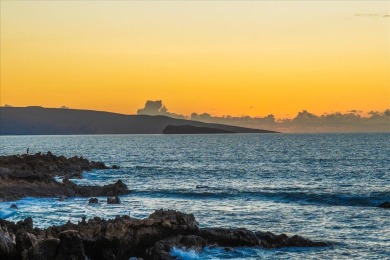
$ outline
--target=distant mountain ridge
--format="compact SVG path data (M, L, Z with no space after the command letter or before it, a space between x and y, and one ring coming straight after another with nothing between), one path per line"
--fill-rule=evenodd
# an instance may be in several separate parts
M162 134L164 129L169 125L177 126L184 125L190 125L200 127L216 128L230 132L239 133L275 133L277 132L267 130L246 128L219 124L212 124L189 120L171 118L166 116L130 115L99 111L71 109L50 108L36 107L0 107L0 135L61 135L84 134Z

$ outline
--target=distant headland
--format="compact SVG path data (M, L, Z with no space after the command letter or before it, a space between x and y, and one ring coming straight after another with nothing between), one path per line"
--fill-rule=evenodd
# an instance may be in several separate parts
M218 129L227 133L277 133L277 132L260 129L247 128L220 124L213 124L190 120L181 119L177 119L166 116L129 115L99 111L71 109L69 109L35 107L0 107L0 135L61 135L84 134L162 134L164 130L167 126L181 126L185 125L195 127L214 129Z
M168 125L163 131L164 134L229 134L236 133L231 131L230 131L217 128L204 127L200 127L189 125L179 125L181 126Z

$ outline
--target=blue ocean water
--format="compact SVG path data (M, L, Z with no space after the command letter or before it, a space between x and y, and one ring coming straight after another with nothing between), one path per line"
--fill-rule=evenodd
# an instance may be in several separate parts
M177 249L173 252L178 258L197 259L324 259L390 259L390 211L375 206L390 199L390 134L243 134L223 135L115 135L93 136L0 136L1 154L23 154L29 146L30 152L51 152L68 156L81 155L88 159L102 161L109 165L121 165L119 170L97 170L83 174L86 179L74 181L81 183L101 185L121 179L134 191L130 194L122 197L122 205L106 205L104 197L98 205L87 206L87 198L75 198L59 201L55 198L26 198L16 202L20 209L9 215L9 220L19 220L29 216L33 217L35 225L43 227L68 221L77 222L84 216L91 217L96 216L108 218L116 215L129 214L134 217L146 217L156 209L174 209L194 214L201 226L241 227L278 233L297 234L316 240L332 241L336 245L325 248L300 248L276 249L240 248L227 252L219 248L206 248L204 252L186 252ZM2 202L0 210L8 210L10 202Z

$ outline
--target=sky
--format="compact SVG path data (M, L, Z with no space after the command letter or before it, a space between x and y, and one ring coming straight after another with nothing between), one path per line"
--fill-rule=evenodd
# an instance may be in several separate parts
M245 116L262 117L272 114L278 119L293 118L300 112L304 110L319 116L327 113L346 113L353 110L367 116L370 111L384 111L390 108L390 82L389 1L7 1L1 0L1 66L0 105L57 107L66 106L72 108L100 110L136 115L138 109L143 107L146 100L163 100L170 110L178 114L189 116L193 113L206 113L216 117L227 115L237 117Z

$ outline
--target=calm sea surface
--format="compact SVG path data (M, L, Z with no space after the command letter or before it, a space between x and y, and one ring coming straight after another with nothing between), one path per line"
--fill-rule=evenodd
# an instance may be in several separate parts
M27 146L31 153L51 151L58 155L72 156L77 155L93 160L103 161L108 165L120 165L120 170L97 170L84 174L85 180L75 180L79 183L102 185L121 179L134 191L130 194L122 197L122 205L106 205L104 197L96 206L88 206L87 198L73 198L62 202L54 198L39 199L27 198L16 202L20 209L9 220L19 220L31 215L36 226L43 227L68 221L77 222L82 216L111 218L116 215L129 214L134 217L146 217L156 209L174 209L194 214L201 226L241 227L278 233L297 234L316 240L334 241L335 246L326 248L296 248L271 250L247 248L239 248L232 252L209 248L199 254L179 252L184 258L209 259L229 258L234 259L312 259L324 258L347 259L390 259L390 210L374 207L379 203L390 200L390 134L236 134L232 135L117 135L91 136L0 136L0 151L1 155L25 153ZM0 203L0 210L9 209L10 202Z

